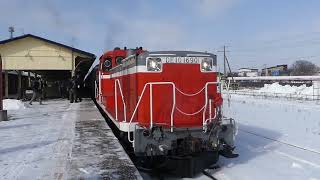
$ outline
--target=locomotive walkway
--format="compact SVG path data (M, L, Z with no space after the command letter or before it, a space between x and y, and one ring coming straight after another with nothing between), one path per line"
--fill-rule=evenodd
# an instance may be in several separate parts
M24 105L27 107L17 110L8 111L9 121L4 121L0 122L0 179L87 179L141 179L141 176L129 158L94 104L91 100L85 100L81 103L71 104L65 100L51 100L45 102L45 105L40 105L35 102L33 106Z

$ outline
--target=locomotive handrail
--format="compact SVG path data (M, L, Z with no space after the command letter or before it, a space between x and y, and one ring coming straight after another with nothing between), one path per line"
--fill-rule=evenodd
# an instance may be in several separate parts
M121 88L119 79L116 79L115 82L115 105L116 111L115 109L116 113L115 114L116 116L115 120L118 121L118 116L117 101L117 85L119 86L120 94L122 99L124 111L124 122L126 122L126 105L124 99L123 93Z
M219 82L207 82L205 85L205 107L203 113L203 130L205 130L205 126L207 122L206 123L205 115L208 103L208 85L216 85L221 83ZM210 105L211 107L211 102Z
M173 105L171 113L171 120L170 122L171 132L173 132L173 117L174 111L176 108L179 112L180 110L176 106L176 89L177 89L174 83L172 82L150 82L145 84L134 110L129 122L129 130L134 117L136 113L144 94L147 87L148 85L150 89L150 128L154 127L153 126L153 118L152 93L152 85L163 85L167 84L168 85L172 85L173 93ZM208 86L211 85L216 85L221 83L219 82L207 82L204 87L198 92L196 94L203 91L204 88L205 90L205 104L196 114L202 111L203 109L203 128L205 131L205 126L209 120L211 120L215 118L216 116L216 108L214 114L214 118L211 117L211 105L212 101L210 98L210 106L209 119L206 119L205 116L206 111L208 104ZM134 140L131 140L131 136L129 131L128 133L128 138L129 142L134 143ZM189 115L193 115L195 113L193 113Z
M150 89L150 128L152 128L153 124L153 120L152 113L153 109L152 108L152 85L172 85L173 93L173 105L171 113L171 117L170 124L171 132L173 132L173 116L176 104L176 94L175 92L176 88L174 83L172 82L150 82L145 84L141 94L139 97L138 103L137 104L130 119L129 124L129 128L128 128L130 131L130 126L135 115L139 105L140 105L141 100L143 96L147 86L149 85ZM134 143L134 140L131 140L131 136L129 131L128 133L128 138L129 142Z
M188 113L184 112L180 109L177 107L176 108L180 113L188 116L192 116L197 114L201 112L205 107L205 105L203 106L197 111L193 113Z
M101 72L100 71L98 72L99 80L98 93L99 97L98 95L98 100L101 104L101 97L102 93L101 89L102 85L101 78Z
M205 123L206 125L208 121L211 121L215 119L217 115L217 111L215 107L214 110L214 115L212 118L212 110L210 109L212 109L211 105L212 101L211 103L212 100L210 98L209 103L209 118L207 119L205 119Z
M199 94L205 89L205 85L201 90L195 93L189 93L191 94L185 93L176 87L176 90L182 94L186 96L194 96Z
M201 112L205 107L206 109L206 105L205 105L202 107L197 111L193 113L188 113L184 112L180 109L177 106L176 108L180 113L188 116L192 116L197 114ZM176 90L182 94L186 96L190 96L188 97L194 96L200 94L205 88L206 90L206 84L201 90L195 93L192 93L190 94L182 92L179 88L176 87ZM208 101L210 101L210 105L209 103L210 107L209 109L210 113L209 112L211 118L211 99ZM220 83L212 82L213 83L219 84ZM205 98L207 98L206 96Z

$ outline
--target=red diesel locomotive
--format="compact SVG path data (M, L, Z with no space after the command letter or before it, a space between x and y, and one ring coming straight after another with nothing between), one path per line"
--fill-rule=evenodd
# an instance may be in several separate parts
M220 88L220 84L217 77L217 62L216 55L204 52L184 51L158 51L152 52L146 51L141 48L133 49L124 49L116 48L112 51L109 51L101 56L97 72L97 77L95 85L95 94L97 102L116 126L126 137L132 144L136 156L143 156L147 157L154 156L182 156L205 153L209 152L218 155L219 153L227 157L236 157L237 155L233 153L234 146L235 126L234 120L230 119L225 119L222 114L222 98Z

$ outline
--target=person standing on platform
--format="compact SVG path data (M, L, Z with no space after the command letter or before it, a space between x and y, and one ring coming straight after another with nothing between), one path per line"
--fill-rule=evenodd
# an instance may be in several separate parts
M39 78L37 77L36 77L32 85L33 93L33 95L29 103L31 106L32 104L32 102L37 99L39 99L39 102L41 106L42 104L42 86Z
M70 103L77 102L77 91L76 93L77 89L77 83L76 78L74 75L71 79L70 83L69 94Z
M79 74L77 74L76 79L76 99L77 97L76 101L79 100L81 102L82 101L81 94L80 90L81 88L82 81Z
M41 89L42 98L44 101L47 97L47 89L46 91L47 87L47 82L46 81L41 79L40 81Z

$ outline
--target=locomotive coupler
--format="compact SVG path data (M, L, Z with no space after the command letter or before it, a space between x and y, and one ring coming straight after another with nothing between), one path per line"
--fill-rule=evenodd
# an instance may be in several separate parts
M235 137L237 133L237 127L234 119L230 118L231 119L224 119L224 122L229 122L227 123L222 123L220 133L219 131L220 147L219 154L227 158L235 158L239 156L238 154L234 153L233 152L235 148L234 144L235 140Z

